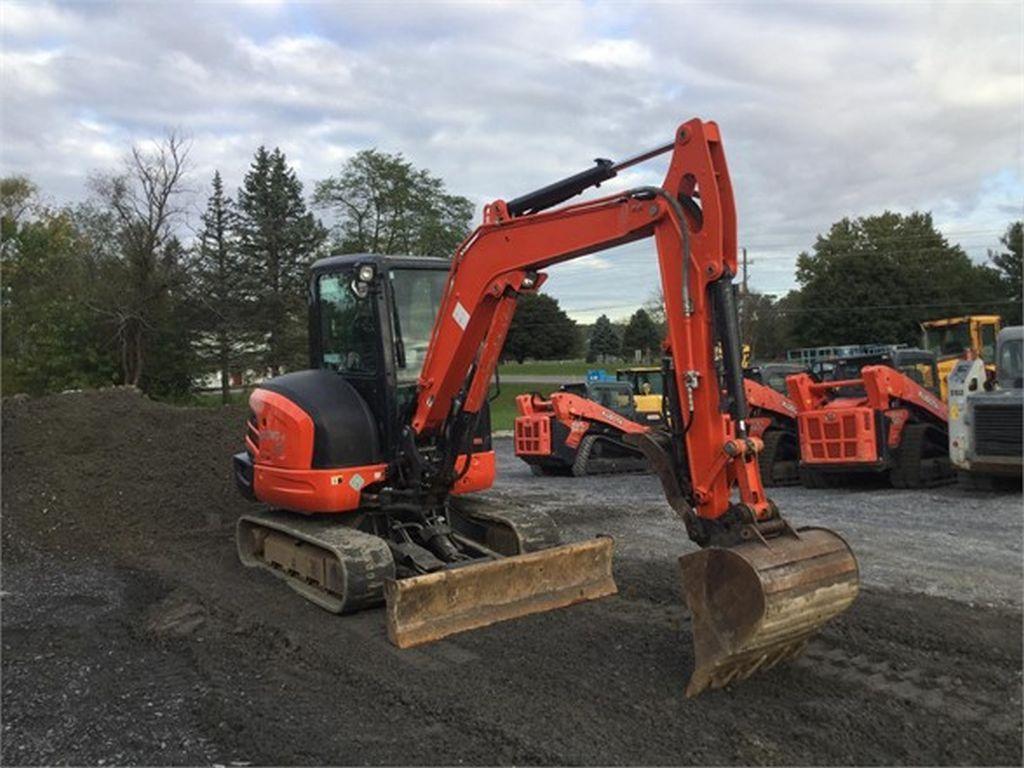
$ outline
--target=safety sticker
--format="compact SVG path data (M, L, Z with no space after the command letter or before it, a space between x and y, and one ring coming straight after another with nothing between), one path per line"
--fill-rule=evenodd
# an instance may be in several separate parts
M359 491L363 486L366 483L360 474L356 473L350 480L349 483L350 487L354 489L355 491Z
M462 304L458 301L457 301L452 313L453 318L463 331L467 327L470 316L468 312Z

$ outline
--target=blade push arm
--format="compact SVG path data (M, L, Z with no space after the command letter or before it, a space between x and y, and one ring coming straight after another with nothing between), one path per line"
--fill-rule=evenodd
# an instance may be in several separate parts
M677 479L701 518L716 520L732 508L731 489L738 485L743 507L756 519L771 517L772 510L763 493L757 471L756 442L746 438L746 405L739 368L740 355L730 281L736 270L736 226L733 196L717 125L693 119L677 129L667 176L660 187L647 187L532 215L512 216L503 200L486 206L483 223L456 252L421 376L412 429L420 439L452 432L456 422L471 419L482 407L520 292L535 290L545 278L540 269L647 237L655 238L667 320L666 352L670 355L680 418L674 425L676 442L685 441L685 466L676 461ZM715 354L716 335L723 350L727 398L723 400Z

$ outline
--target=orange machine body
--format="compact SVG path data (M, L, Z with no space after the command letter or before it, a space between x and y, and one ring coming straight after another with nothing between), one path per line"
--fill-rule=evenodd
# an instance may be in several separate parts
M764 384L745 378L744 387L750 411L750 416L747 423L750 435L762 439L766 431L772 428L794 431L798 410L792 400L781 393Z
M515 421L515 451L518 456L539 455L551 455L552 449L553 420L559 422L566 430L564 444L573 449L578 448L581 440L591 429L603 425L623 434L639 434L649 431L649 427L633 421L589 399L567 392L554 392L546 400L533 393L516 396L516 405L519 415Z
M298 405L280 393L257 388L250 396L250 415L246 427L245 445L253 463L252 487L256 498L275 507L302 513L343 513L358 510L363 503L364 494L373 493L389 478L387 462L356 466L313 468L315 426L312 417ZM461 454L456 463L460 476L450 492L457 495L486 489L492 485L495 477L495 458L493 450L472 454L468 471L462 473L467 458Z
M792 402L796 405L802 464L827 468L885 468L891 460L891 452L900 447L904 426L913 419L926 419L945 424L948 419L946 406L939 398L901 372L887 366L864 366L860 378L815 383L808 374L798 374L788 377L787 382ZM854 395L838 394L841 390L854 391Z

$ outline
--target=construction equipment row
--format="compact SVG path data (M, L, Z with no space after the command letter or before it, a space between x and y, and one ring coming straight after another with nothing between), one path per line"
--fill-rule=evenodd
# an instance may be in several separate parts
M1006 329L998 334L998 343L970 351L949 370L950 409L941 394L946 383L935 352L898 345L871 345L874 353L815 360L812 364L770 363L744 368L744 389L749 410L748 433L763 442L758 462L764 487L801 483L812 489L857 482L869 475L885 479L895 488L927 487L953 481L958 470L964 484L992 484L1002 478L1020 478L1021 458L1020 329ZM515 428L515 453L533 466L561 457L566 467L579 457L574 451L588 439L602 441L611 455L630 455L631 436L664 426L662 420L646 424L631 420L636 411L628 392L618 391L619 400L630 407L611 412L585 400L574 401L570 416L567 408L538 408L538 396L520 398ZM645 394L658 393L653 408L663 408L661 370L652 366L643 370ZM955 321L977 331L978 340L987 338L985 329L999 324L999 317L976 316ZM934 321L925 328L958 328L952 321ZM608 461L603 471L627 469ZM575 465L572 475L588 474L583 467ZM528 437L543 432L543 442ZM565 397L558 393L551 395L553 402Z

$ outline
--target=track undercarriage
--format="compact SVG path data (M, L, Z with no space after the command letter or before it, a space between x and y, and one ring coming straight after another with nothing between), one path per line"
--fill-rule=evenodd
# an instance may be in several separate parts
M499 621L614 594L617 590L611 573L612 539L605 537L563 545L556 525L546 513L494 505L481 500L453 499L434 519L414 521L410 510L368 511L360 514L303 517L273 510L241 517L237 527L238 556L245 565L264 569L279 577L301 595L330 612L345 613L387 604L389 638L400 647L408 647Z

